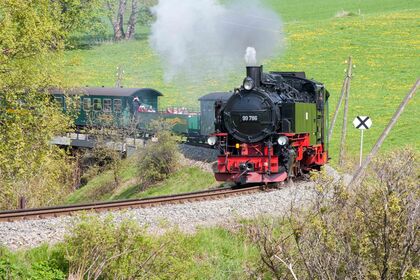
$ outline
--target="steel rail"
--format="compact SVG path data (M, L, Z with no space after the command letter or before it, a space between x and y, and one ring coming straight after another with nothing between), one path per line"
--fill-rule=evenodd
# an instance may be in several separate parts
M152 207L167 204L174 204L225 197L256 192L263 190L262 186L255 186L253 187L233 189L229 187L224 188L212 189L201 191L161 196L151 197L139 199L133 199L92 203L58 206L39 208L34 208L0 211L0 222L11 222L19 220L37 219L41 219L49 217L56 217L64 215L71 215L76 212L85 211L92 211L99 212L111 210L117 210Z

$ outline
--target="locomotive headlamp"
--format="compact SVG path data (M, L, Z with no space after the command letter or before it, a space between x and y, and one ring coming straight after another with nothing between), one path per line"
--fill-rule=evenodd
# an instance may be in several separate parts
M283 146L287 145L289 141L288 137L284 136L280 136L277 140L278 144L282 146Z
M212 146L213 146L215 145L217 141L217 137L215 136L210 136L207 140L208 144Z
M253 79L249 77L246 77L243 82L243 87L247 90L251 90L253 89L255 84Z

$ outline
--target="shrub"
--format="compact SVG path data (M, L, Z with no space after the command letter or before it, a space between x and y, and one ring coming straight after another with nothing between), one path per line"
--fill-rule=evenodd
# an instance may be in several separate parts
M251 268L257 256L253 246L244 245L244 235L237 232L233 233L223 228L203 229L192 235L183 233L176 229L172 230L166 229L163 235L149 235L134 221L126 220L118 221L111 216L105 218L91 217L85 217L75 225L71 232L62 245L66 250L66 257L69 263L69 279L76 279L224 279L231 278L238 279L245 275L244 269Z
M47 246L41 246L41 247L24 252L17 253L13 253L4 248L0 248L0 279L20 279L24 280L28 279L37 280L57 280L66 279L65 271L60 270L66 268L60 257L64 253L58 248L50 250Z
M69 276L73 279L96 279L100 278L107 279L134 279L137 277L147 275L150 269L151 264L158 253L160 248L154 248L150 238L145 235L144 229L142 229L134 222L128 220L124 220L119 223L115 222L112 216L108 216L103 220L95 216L85 218L73 228L71 235L66 237L66 257L69 263Z
M145 233L145 228L140 227L135 221L125 219L117 222L111 215L103 219L96 217L84 217L73 229L71 235L66 237L64 244L66 248L66 257L69 263L69 277L75 279L175 279L179 276L190 274L189 269L195 265L194 257L195 251L193 247L188 245L188 236L182 234L178 231L171 231L162 236L153 238Z
M158 141L156 142L149 142L143 151L139 154L139 170L140 178L143 188L144 188L158 181L162 181L170 174L177 170L179 166L180 155L177 144L170 132L166 130L162 130L156 134Z
M420 218L419 207L420 191L417 183L419 168L413 151L401 150L393 153L375 162L368 175L361 186L349 188L324 175L317 175L316 180L316 196L313 204L306 209L291 209L291 215L274 221L274 226L269 226L263 222L249 227L249 237L259 247L264 271L277 279L289 278L332 279L414 279L419 276L418 237L418 230Z

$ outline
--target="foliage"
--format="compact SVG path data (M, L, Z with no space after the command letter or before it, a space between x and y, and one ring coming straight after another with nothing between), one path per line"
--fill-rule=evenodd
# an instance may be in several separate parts
M113 216L109 216L103 221L96 217L91 217L84 219L74 227L72 234L66 238L66 257L69 263L69 274L72 278L79 279L96 279L100 278L111 279L133 279L137 277L143 277L148 274L150 268L161 248L154 248L150 238L144 234L144 230L132 221L124 220L120 223L116 224L113 220Z
M150 8L154 4L148 4L145 6L141 6L139 10L139 16L138 23L144 26L150 26L154 19L153 15Z
M10 276L14 279L91 279L104 279L237 279L249 276L248 272L253 270L258 259L258 253L255 247L246 243L244 234L239 231L233 231L217 227L216 228L198 229L194 234L186 234L178 230L165 229L162 235L150 234L133 221L127 220L118 221L110 215L105 218L91 217L86 216L74 224L64 242L51 247L43 246L20 252L11 252L5 249L0 249L0 279L11 279L2 277L3 275ZM101 267L101 263L106 265Z
M66 279L66 275L65 270L66 266L62 258L64 252L59 247L51 249L46 246L41 246L41 247L25 252L13 253L4 248L0 248L0 279L20 279L24 280L28 279L39 280L57 280Z
M121 162L123 154L121 150L122 140L127 136L123 134L118 130L114 128L108 127L102 126L104 127L93 128L88 130L88 134L95 137L95 147L86 155L90 157L94 165L89 167L92 168L99 167L99 171L102 172L105 170L112 170L115 186L118 186L120 182Z
M106 32L106 26L102 19L104 15L102 11L102 0L59 0L57 1L49 1L55 3L58 7L59 13L58 18L60 21L62 26L66 33L66 38L68 38L66 47L68 48L79 45L81 42L81 36L88 34L91 36L103 36Z
M161 181L168 177L168 175L174 172L179 166L179 162L180 156L177 144L169 131L163 130L156 134L157 142L149 142L143 151L141 151L139 158L139 172L143 189L156 182Z
M0 2L0 186L0 209L17 207L19 198L26 197L29 207L52 204L57 202L72 189L74 182L73 174L74 164L65 152L49 144L52 138L65 132L71 126L71 119L63 114L52 101L47 89L60 86L60 56L70 33L85 27L90 18L92 9L97 5L98 1L70 0L53 1L49 0L9 0Z
M66 255L69 265L69 275L75 279L85 278L90 279L207 279L216 279L239 278L245 275L244 269L252 268L257 256L255 247L244 245L244 236L232 233L225 229L217 228L200 230L193 235L188 235L176 230L167 230L164 234L151 236L145 232L145 228L141 228L136 222L128 220L116 221L111 215L103 219L96 217L85 217L75 224L69 236L67 236L62 246L66 248Z
M0 170L0 208L17 208L18 198L23 196L30 197L28 206L36 206L50 204L58 200L70 190L64 188L71 180L68 173L72 166L63 152L51 146L49 142L53 136L58 134L68 127L70 122L51 101L45 90L58 83L55 77L56 65L50 61L63 47L63 40L64 34L57 20L56 8L50 1L42 0L31 1L12 0L0 2L0 9L3 13L0 23Z
M414 279L419 276L418 238L420 193L417 182L419 169L413 152L409 150L399 150L376 162L369 177L359 186L349 189L330 178L322 175L317 178L316 196L312 204L306 209L291 208L291 214L269 224L265 222L250 227L249 231L252 242L259 246L263 262L262 267L277 279L293 279L295 274L297 278L334 279Z

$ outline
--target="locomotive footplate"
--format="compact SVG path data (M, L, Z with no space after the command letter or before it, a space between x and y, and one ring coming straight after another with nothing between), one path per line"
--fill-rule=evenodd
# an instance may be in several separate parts
M229 181L243 184L252 183L265 183L282 182L286 180L288 176L287 172L285 171L278 173L273 173L269 174L253 172L241 173L231 174L233 173L215 173L215 177L217 181Z
M277 157L259 156L218 156L217 172L216 170L215 175L217 181L230 181L245 184L243 183L276 182L280 182L286 180L287 176L287 173L284 168L279 168Z

